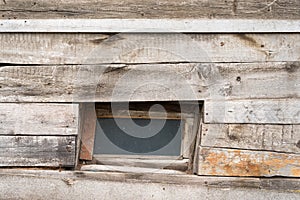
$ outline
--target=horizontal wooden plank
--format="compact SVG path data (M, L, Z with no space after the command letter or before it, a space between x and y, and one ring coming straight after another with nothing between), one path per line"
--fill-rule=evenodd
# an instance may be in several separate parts
M0 104L0 135L78 135L78 104L45 104L39 103L27 104L9 103Z
M299 179L285 178L268 179L248 178L224 177L201 177L193 175L159 174L145 174L127 173L105 172L62 171L36 170L24 170L6 169L0 171L1 175L0 184L0 199L7 199L39 199L52 200L53 198L58 199L99 199L99 197L104 200L117 199L127 200L139 198L140 199L152 199L157 200L162 199L187 199L194 200L203 199L203 195L208 199L242 199L249 200L254 199L258 200L273 199L284 199L295 200L299 199Z
M300 4L298 0L284 0L270 1L248 0L217 0L213 1L201 0L195 1L191 0L187 0L183 2L178 0L161 0L158 2L154 0L142 1L144 0L127 0L123 1L111 0L82 0L78 1L66 0L62 1L56 0L51 1L43 0L36 1L32 0L23 1L21 0L6 0L0 3L0 17L6 19L15 18L24 19L37 18L35 19L56 18L123 18L165 18L169 19L176 18L238 18L273 19L300 19L299 8Z
M197 111L199 112L199 103L202 107L202 104L197 101L189 101L183 102L174 101L170 102L160 101L153 102L116 102L112 103L108 102L104 103L97 103L93 105L96 107L96 113L97 117L104 118L118 117L123 118L129 117L138 118L142 118L146 119L150 118L152 119L156 118L160 119L164 118L175 119L179 119L194 118L194 116ZM158 107L156 104L162 105Z
M287 98L300 98L300 84L296 84L300 81L300 62L277 62L275 63L200 63L156 64L122 65L112 64L76 66L72 65L34 66L2 66L0 69L0 102L66 102L129 101L160 101L221 99L219 100L232 99L249 99L266 98L270 99Z
M282 152L296 153L300 153L300 125L272 125L250 124L203 124L202 127L201 146L212 147L236 148L240 149L263 150Z
M227 101L223 100L217 101L205 101L204 109L205 113L204 122L207 123L253 123L286 124L300 124L300 99L281 99L275 100L269 99L267 100L237 100Z
M300 154L292 154L278 153L263 151L254 151L231 149L214 148L206 147L199 147L199 157L198 174L201 175L233 176L247 176L264 177L279 176L296 177L300 177Z
M28 166L57 167L61 166L64 167L75 167L75 155L76 147L75 149L76 137L74 136L0 136L0 166Z
M0 173L2 177L1 181L7 186L8 182L4 181L9 177L13 179L14 178L20 177L20 180L24 181L23 179L27 177L30 179L37 178L43 179L44 181L59 180L59 183L64 184L61 180L63 179L67 183L71 183L73 179L73 187L82 182L83 185L79 185L78 189L83 187L80 186L86 185L86 181L91 180L92 184L104 182L106 181L124 184L129 182L140 183L140 184L145 183L155 184L155 183L175 185L182 187L187 185L192 186L197 186L194 189L202 187L209 187L209 192L214 188L220 191L225 191L228 195L228 189L240 189L245 190L249 193L254 193L260 191L266 191L269 196L272 191L278 192L278 195L286 192L295 195L299 189L300 185L300 179L294 178L264 178L242 177L223 177L201 176L182 174L166 174L162 175L157 173L131 173L109 172L70 171L44 170L35 169L33 170L28 169L24 170L20 169L0 169ZM46 191L49 191L49 185L45 184ZM70 188L70 185L66 184L65 187ZM16 182L12 180L12 184L16 184ZM0 191L6 188L0 187ZM75 191L71 188L72 194ZM31 186L35 188L31 181ZM99 191L97 187L97 191Z
M0 63L21 64L72 64L127 63L150 63L195 62L255 62L276 61L280 62L287 61L300 61L300 34L194 34L125 34L125 33L106 35L108 34L70 34L62 33L58 34L50 33L0 33Z
M25 19L21 20L0 20L0 32L9 32L13 33L18 32L69 32L92 33L90 32L99 33L113 33L117 32L132 33L189 33L193 32L204 33L280 33L278 32L287 33L291 33L300 32L300 20L248 20L226 19L221 20L203 19L199 20L191 19L118 19L37 19Z

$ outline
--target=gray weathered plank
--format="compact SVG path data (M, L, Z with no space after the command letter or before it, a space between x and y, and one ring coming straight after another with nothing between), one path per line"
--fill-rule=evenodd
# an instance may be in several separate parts
M226 101L222 100L218 101L206 101L204 106L205 112L204 122L207 123L258 123L281 124L300 124L300 99L267 99L263 100L257 99L259 100L236 100Z
M11 33L22 32L20 33L29 32L37 32L41 33L45 32L58 33L64 32L65 33L124 33L194 33L271 33L300 33L300 20L286 20L238 19L31 19L13 20L9 20L0 20L0 32Z
M195 34L116 34L112 35L98 34L65 34L17 33L13 34L3 33L0 36L0 63L39 64L84 64L107 63L135 63L188 62L247 62L284 61L300 61L300 34Z
M75 165L75 151L76 136L0 136L0 166L38 166L57 167L61 166L74 167Z
M78 135L78 104L48 104L36 103L30 104L5 103L0 105L0 135Z
M158 173L143 173L139 174L133 173L107 172L70 171L44 170L1 169L0 168L0 173L2 177L3 184L7 186L6 178L20 177L23 182L25 177L31 178L40 178L45 181L58 180L73 192L75 188L69 187L72 182L74 187L78 184L83 181L83 185L79 185L78 189L85 185L88 180L93 182L90 184L100 183L106 181L124 184L127 182L141 183L145 183L145 182L153 184L158 183L163 184L177 185L181 187L186 185L200 187L209 187L209 191L214 188L218 189L220 192L223 189L235 189L239 188L244 190L249 188L248 192L251 193L259 191L267 191L268 196L273 191L277 191L278 193L287 192L295 194L299 193L300 181L299 179L291 178L270 178L236 177L222 177L200 176L181 174L166 174L162 175ZM49 191L49 185L45 184L46 191ZM35 188L35 185L29 184L34 188ZM12 185L17 182L12 181ZM0 187L2 190L6 188ZM227 195L228 190L225 190ZM95 188L99 191L98 187ZM64 179L64 182L60 181ZM19 185L23 187L24 185Z
M296 177L300 178L300 155L298 154L274 153L276 152L258 151L241 150L233 149L215 148L207 147L199 147L199 159L198 170L197 174L202 175L232 176L245 176L266 177L277 176Z
M218 199L233 199L254 200L279 199L298 200L300 196L299 191L300 179L286 178L282 178L270 179L226 177L201 177L193 175L157 174L147 174L104 172L62 171L38 170L2 169L0 183L0 199L30 199L34 200L43 199L47 200L58 199L72 200L75 199L96 199L111 200L112 198L117 200L148 199L158 200L162 199L171 200L182 199L197 200L205 198L209 200Z
M67 65L59 66L2 66L0 69L0 102L74 102L79 101L83 102L106 101L150 101L195 100L218 99L223 100L227 99L272 98L300 98L300 85L296 83L300 81L300 62L278 62L274 63L220 63L156 64L122 65L113 64L74 66Z
M244 149L257 150L264 150L281 152L296 153L300 153L300 125L277 125L245 124L202 124L202 129L201 146L211 147L232 148Z
M201 0L196 1L188 0L183 2L178 0L162 0L158 2L154 0L142 1L144 0L127 0L123 1L111 0L84 0L76 1L68 0L60 1L56 0L52 1L42 0L37 1L33 0L21 1L23 0L6 0L0 2L0 17L6 19L12 19L16 18L27 19L34 18L38 19L53 18L139 18L252 18L275 19L300 19L299 9L300 5L299 0L280 0L270 1L248 0L217 0L213 1Z

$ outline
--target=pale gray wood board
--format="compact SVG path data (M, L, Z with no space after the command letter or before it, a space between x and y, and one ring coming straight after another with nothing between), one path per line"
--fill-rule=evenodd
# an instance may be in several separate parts
M210 147L230 148L243 149L259 150L266 151L271 151L291 153L300 153L300 125L280 125L258 124L202 124L201 142L201 146Z
M75 167L76 136L0 136L0 167L14 166L14 167L18 166L22 167L26 166L31 167Z
M0 33L0 63L23 64L88 64L119 63L123 64L134 63L162 63L195 62L267 62L300 61L300 34L194 34L144 34L140 33L134 34L127 33L113 34L101 34L75 33L71 34L63 33Z
M133 65L125 64L121 65L113 64L91 65L75 66L77 65L25 66L1 66L0 71L0 102L92 102L129 101L157 101L188 100L219 100L221 105L224 100L239 99L295 99L299 98L300 85L296 83L300 82L300 66L299 62L278 62L274 63L193 63L163 64L143 64ZM273 100L268 103L272 104Z

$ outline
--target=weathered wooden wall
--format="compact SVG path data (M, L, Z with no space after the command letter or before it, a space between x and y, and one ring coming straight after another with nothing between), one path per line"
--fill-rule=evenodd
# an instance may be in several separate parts
M128 0L124 1L110 0L82 0L78 1L68 0L63 1L59 0L47 1L49 0L29 0L25 1L19 0L5 0L0 2L0 17L4 19L13 19L17 18L28 19L37 18L37 19L60 18L141 18L239 18L280 19L300 19L300 15L299 11L300 3L298 0L270 0L266 1L254 0L217 0L213 1L203 0L188 0L183 2L179 0L162 0L158 1L152 0L145 1L141 0Z
M76 137L78 134L78 105L74 104L43 104L39 103L29 104L6 103L4 104L0 104L0 166L36 166L59 167L74 167L76 159Z
M300 123L300 30L293 33L285 34L284 30L279 33L231 33L153 34L139 33L135 34L99 33L0 33L0 166L75 166L79 134L80 130L78 102L85 102L198 100L204 101L204 114L200 129L194 172L200 175L235 176L277 176L300 177L300 131L299 127ZM300 20L300 0L281 0L267 1L249 0L187 1L183 2L167 0L159 1L139 1L134 0L120 1L95 0L91 1L32 1L6 0L0 2L0 19L35 19L112 18L155 19L159 18L214 19L273 19Z

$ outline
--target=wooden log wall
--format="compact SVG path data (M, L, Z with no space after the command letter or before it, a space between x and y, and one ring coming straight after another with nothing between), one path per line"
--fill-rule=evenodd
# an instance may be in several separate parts
M79 102L148 101L197 100L204 101L203 117L200 128L194 172L199 175L268 177L275 176L300 177L300 36L299 32L287 34L283 31L279 33L202 33L176 34L150 33L33 33L7 33L3 31L0 36L0 166L75 166L78 148L79 118ZM129 0L121 1L94 0L90 1L34 1L6 0L0 2L0 19L71 19L75 18L114 19L126 18L135 19L181 18L196 19L249 19L300 20L300 1L296 0L258 1L259 0L176 1L172 0L154 1Z
M74 104L55 104L51 103L47 104L36 103L32 104L16 103L2 103L0 106L0 167L14 166L18 166L22 167L26 166L49 167L73 167L75 162L76 146L76 138L78 131L78 105Z

